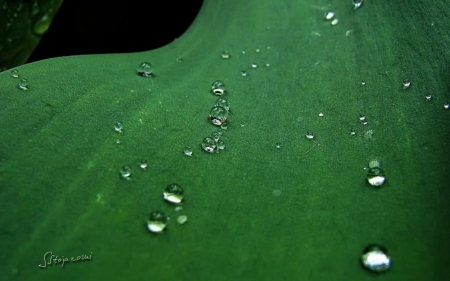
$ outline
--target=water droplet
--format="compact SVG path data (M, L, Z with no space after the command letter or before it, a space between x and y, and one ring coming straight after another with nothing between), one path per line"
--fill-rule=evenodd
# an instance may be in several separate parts
M432 95L427 95L424 97L428 100L432 100Z
M368 125L368 123L369 122L365 121L362 123L364 126Z
M177 212L181 212L183 209L183 207L179 206L177 206L173 209Z
M359 120L364 121L366 120L366 116L364 114L360 114Z
M335 14L334 12L330 11L325 15L326 20L330 20L333 19L333 18Z
M383 169L382 170L380 162L378 159L374 159L369 162L369 167L367 176L367 180L370 185L375 186L381 186L385 181L386 180Z
M32 5L30 12L31 16L35 16L36 15L40 12L40 8L37 2L38 1L34 1L34 3Z
M162 231L166 228L167 224L168 218L163 212L159 211L155 211L151 213L147 222L147 226L148 230L154 233L158 233Z
M188 156L192 156L193 152L191 147L190 146L186 146L183 151L184 155Z
M10 73L10 76L14 78L18 78L19 76L19 71L16 69L12 69Z
M260 53L261 50L258 48L254 51L256 51L256 53Z
M224 108L224 109L228 111L230 109L230 105L227 99L223 98L219 98L215 103L215 106L219 106Z
M314 135L313 131L307 131L306 136L307 139L314 139Z
M211 135L215 142L219 141L220 137L222 136L221 132L217 131L215 133L214 131Z
M222 140L218 140L216 143L218 149L221 150L225 149L225 144Z
M176 61L178 63L182 63L184 60L181 58L177 58Z
M165 189L164 193L163 194L163 198L168 201L174 203L180 203L183 199L184 195L184 191L182 187L175 183L168 185Z
M245 127L245 123L241 123L240 125L241 127Z
M18 87L23 90L28 90L28 88L29 84L27 79L26 78L22 78L19 80Z
M212 108L209 118L210 117L211 122L215 125L219 126L223 124L227 119L228 115L228 111L224 108L220 106L216 106Z
M38 35L42 35L47 31L49 27L51 22L51 18L49 15L50 12L52 12L50 9L49 13L44 14L41 18L36 21L33 27L33 31Z
M209 153L211 153L215 151L216 147L216 143L213 138L209 137L207 137L203 139L202 145L201 145L203 150Z
M377 245L369 245L363 252L361 259L362 265L367 269L371 271L379 273L381 272L385 272L390 269L391 263L391 258L388 256L387 251L384 247Z
M214 94L219 96L224 94L225 92L225 84L221 80L217 80L213 82L211 87L212 91Z
M148 165L146 160L141 160L140 164L140 168L142 169L146 169Z
M282 192L281 190L276 189L272 191L272 195L276 197L280 196Z
M449 109L450 107L450 102L446 102L448 103L444 104L444 109Z
M258 64L255 63L251 64L251 67L254 69L258 68L257 67L257 65Z
M181 225L187 222L187 216L185 215L181 215L177 217L177 222L180 226Z
M362 80L364 81L361 81L361 85L364 85L362 86L366 85L366 81Z
M409 79L404 79L402 82L403 86L405 89L410 87L411 85L411 83Z
M356 131L353 129L350 130L350 135L352 136L356 135Z
M229 59L231 56L228 50L224 50L221 55L221 58L224 59Z
M228 129L228 124L229 123L225 122L221 124L220 127L221 129L226 130Z
M129 180L131 179L131 167L126 165L125 166L124 165L120 171L120 174L122 178Z
M117 121L114 126L114 130L117 132L122 133L123 131L123 124L121 122Z
M331 21L331 25L334 26L338 24L339 22L337 18L336 18Z
M139 74L140 75L144 77L148 77L153 75L153 68L151 64L147 62L143 62L138 66L137 71Z
M245 76L243 77L247 76L247 72L243 70L242 72L241 70L241 76Z
M323 113L319 113L319 117L323 117L325 115Z
M282 147L281 143L279 142L278 141L275 145L276 148L279 149Z
M117 144L121 144L121 143L120 139L116 139L115 143Z
M361 7L363 3L363 0L353 0L353 9L357 9Z

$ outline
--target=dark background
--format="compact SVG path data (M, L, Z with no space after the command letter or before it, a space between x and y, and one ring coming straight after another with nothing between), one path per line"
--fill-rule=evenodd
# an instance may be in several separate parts
M203 0L177 0L157 1L151 0L147 1L131 0L116 2L77 0L65 0L54 18L53 22L28 60L30 62L54 57L74 55L109 53L123 53L144 51L154 49L166 45L182 35L193 22L201 7Z

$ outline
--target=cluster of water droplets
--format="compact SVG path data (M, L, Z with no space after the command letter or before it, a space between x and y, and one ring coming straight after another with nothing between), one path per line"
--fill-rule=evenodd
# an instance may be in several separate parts
M10 73L10 77L17 79L19 79L19 81L17 85L18 88L22 90L28 90L29 88L29 84L27 79L22 77L21 79L20 76L18 69L12 69Z

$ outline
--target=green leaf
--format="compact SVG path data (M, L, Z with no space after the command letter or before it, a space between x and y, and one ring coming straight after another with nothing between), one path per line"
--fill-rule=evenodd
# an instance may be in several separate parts
M181 38L163 48L141 53L63 57L27 64L17 68L21 77L29 79L29 90L18 89L18 80L6 72L0 73L0 128L0 170L1 280L48 280L54 278L87 280L372 280L371 276L357 262L366 245L379 242L389 250L395 268L384 277L394 280L442 280L449 256L449 190L447 186L449 143L449 111L442 107L448 101L449 53L449 7L442 2L426 5L420 1L368 2L358 9L352 9L351 3L322 1L212 0L205 2L195 22ZM214 80L223 80L228 91L224 96L230 103L229 127L221 137L227 147L219 153L205 153L200 146L202 140L217 129L207 118L217 98L210 91ZM380 160L388 179L382 187L371 187L366 180L368 162L376 158ZM162 199L164 188L171 183L178 183L186 193L181 212ZM146 221L150 213L157 210L164 211L171 219L164 233L154 234L147 230ZM53 265L41 270L46 252L62 257L93 256L92 260ZM154 66L154 76L146 78L137 74L137 66L146 60ZM121 179L119 171L125 164L132 168L131 180ZM324 18L327 10L333 10L340 23L334 26ZM190 158L182 154L186 144L195 150ZM187 214L188 222L177 226L176 217ZM117 121L123 122L123 133L113 130ZM149 163L145 171L138 167L143 158ZM220 57L225 49L232 55L228 60ZM406 90L401 84L405 78L412 82ZM368 117L366 126L359 119L361 113ZM316 138L309 140L305 136L312 129Z

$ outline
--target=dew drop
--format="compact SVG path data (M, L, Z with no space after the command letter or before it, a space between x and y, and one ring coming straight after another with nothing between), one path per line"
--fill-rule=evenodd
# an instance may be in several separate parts
M331 21L331 25L334 26L338 24L339 22L337 18L336 18Z
M352 136L356 135L356 131L353 129L350 130L350 135Z
M153 75L153 68L151 64L147 62L143 62L138 66L137 71L139 74L140 75L144 77L148 77Z
M116 139L115 143L117 144L121 144L121 143L120 139Z
M179 202L180 204L183 199L184 195L184 191L182 187L175 183L168 185L165 189L164 193L163 194L163 198L167 201L178 204Z
M243 77L247 76L247 72L243 70L241 72L241 76L245 76Z
M424 97L428 100L432 100L432 95L427 95Z
M117 121L114 126L114 130L117 132L122 133L123 131L123 124L121 122Z
M181 212L183 209L183 207L179 206L177 206L173 209L177 212Z
M214 107L213 107L209 116L211 121L214 125L221 126L227 119L228 115L228 111L224 108L220 106L216 106Z
M221 58L227 60L228 58L229 60L231 56L228 50L224 50L221 54Z
M35 16L36 15L40 12L40 8L37 2L37 1L38 0L34 1L31 7L31 8L30 12L31 16Z
M215 142L218 142L221 136L222 136L221 132L217 131L215 133L214 131L211 135Z
M211 89L213 93L214 94L219 96L224 94L225 92L225 86L224 82L220 80L217 80L212 83Z
M190 146L186 146L183 151L184 155L188 156L192 156L193 152L191 147Z
M404 79L402 82L403 86L405 89L410 87L411 85L411 83L409 79Z
M276 148L279 149L282 147L281 143L279 142L278 141L275 145Z
M335 14L334 12L330 11L325 15L326 20L330 20L333 19L333 18Z
M141 160L140 164L140 168L142 169L146 169L148 165L147 161L145 160Z
M180 226L181 225L187 222L187 218L188 219L186 215L181 215L177 217L177 222Z
M258 67L256 63L252 63L254 64L251 64L251 66L254 70L255 69Z
M10 76L14 78L18 78L19 76L19 71L16 69L12 69L10 73Z
M176 61L178 63L182 63L184 60L181 58L177 58Z
M120 174L122 178L129 180L131 179L131 167L126 165L125 166L124 165L120 171Z
M367 176L367 180L370 185L375 186L379 186L383 185L386 179L384 173L383 169L381 167L380 162L378 159L374 159L369 162L369 167Z
M366 120L366 116L364 114L360 114L359 120L361 121L365 121Z
M260 53L261 50L258 48L254 51L256 51L256 53Z
M220 127L221 129L226 130L228 129L228 124L229 123L225 122L221 124Z
M362 86L366 85L366 81L362 80L361 83Z
M27 79L26 78L22 78L19 80L18 87L23 90L28 90L29 84Z
M314 135L313 131L307 131L306 136L307 139L314 139Z
M450 107L450 102L448 102L444 104L444 109L449 109Z
M364 0L353 0L353 9L357 9L361 7L362 5Z
M216 143L213 138L209 137L205 137L207 138L204 138L201 145L203 150L209 153L211 153L215 151L216 147Z
M42 35L47 31L49 27L51 22L51 17L50 19L49 13L45 13L41 18L36 21L33 27L33 31L38 35ZM51 11L50 11L49 12L53 12Z
M215 105L215 106L219 106L224 108L224 109L228 111L230 109L230 105L227 99L224 98L220 98L216 100Z
M320 114L317 116L322 117L325 115L323 113L318 113Z
M388 256L387 251L384 247L377 245L369 245L363 252L361 258L361 262L364 267L370 271L379 273L381 272L385 272L390 269L391 265L391 258Z
M154 233L158 233L162 231L166 228L167 224L168 218L163 212L159 211L155 211L150 214L150 215L147 221L147 226L148 230Z
M225 149L225 144L222 140L218 140L216 143L217 147L217 149L221 150Z

